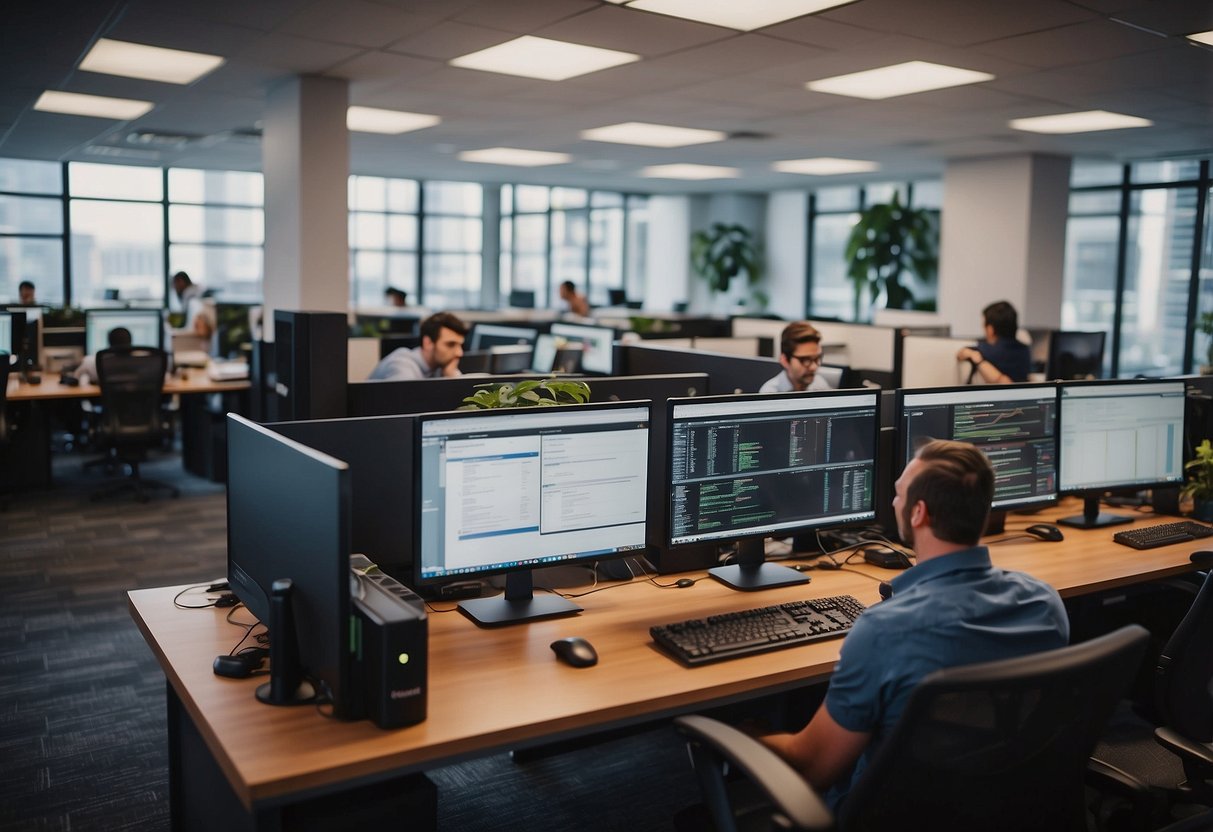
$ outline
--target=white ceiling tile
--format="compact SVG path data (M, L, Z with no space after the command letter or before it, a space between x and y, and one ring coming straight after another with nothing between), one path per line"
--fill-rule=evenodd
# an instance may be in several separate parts
M1000 38L1091 19L1096 15L1062 0L932 0L928 3L899 0L864 0L821 13L825 18L878 31L903 34L957 46L968 46Z
M660 55L731 38L736 34L730 30L664 15L648 14L624 7L605 5L597 9L541 28L537 34L545 37L635 53L645 56Z
M319 0L293 16L279 27L279 31L315 40L372 48L384 47L401 39L419 36L440 22L438 16L417 14L361 0Z

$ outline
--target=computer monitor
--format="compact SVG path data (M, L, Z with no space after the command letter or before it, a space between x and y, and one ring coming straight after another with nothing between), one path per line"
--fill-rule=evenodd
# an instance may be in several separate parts
M227 415L228 471L227 495L228 581L232 591L271 632L271 673L283 675L258 689L258 699L273 704L301 704L322 698L332 702L334 715L345 719L356 713L351 684L350 624L351 480L349 465L235 414Z
M578 564L645 550L648 451L650 412L648 401L529 409L476 411L419 416L414 464L416 581L421 586L506 573L505 596L463 601L458 607L477 624L488 626L575 613L581 608L556 594L534 596L531 570L542 566Z
M535 372L546 374L552 372L559 347L559 340L553 335L544 333L537 336L532 354L531 369Z
M611 288L607 290L608 304L614 307L624 306L627 302L627 294L625 289L617 288Z
M1098 379L1102 376L1104 349L1106 333L1102 331L1095 332L1055 331L1050 334L1046 374L1049 379L1064 380Z
M473 328L467 347L470 350L486 350L496 346L501 346L525 344L533 344L538 334L537 329L518 327L492 325L476 323Z
M878 427L878 390L684 398L668 402L668 545L674 546L737 541L736 564L710 569L711 576L734 588L748 591L805 582L807 577L791 569L765 562L764 538L774 535L786 536L815 528L875 520L874 498Z
M1008 385L947 388L934 390L899 390L895 408L898 426L897 463L892 472L895 479L923 444L934 439L954 440L972 443L986 455L994 469L995 481L991 508L996 511L1039 507L1055 503L1058 498L1057 458L1057 388L1051 384Z
M24 316L18 312L0 312L0 349L14 356L19 355L21 351L21 339L17 332L17 319L20 318L20 322L24 324Z
M579 342L584 346L581 358L581 368L584 372L611 375L614 367L613 354L614 330L610 328L554 323L550 327L551 334L573 342Z
M534 308L536 304L536 292L532 290L512 290L508 296L508 303L510 307L523 308Z
M163 328L161 311L157 309L88 309L85 314L85 355L93 355L109 346L108 335L115 328L124 327L130 331L132 338L132 346L152 347L163 348Z
M1058 520L1066 525L1088 528L1132 522L1132 517L1098 512L1100 496L1107 490L1151 488L1184 483L1183 446L1185 410L1185 382L1179 379L1068 382L1060 385L1060 413L1059 481L1061 493L1082 495L1084 502L1083 514Z

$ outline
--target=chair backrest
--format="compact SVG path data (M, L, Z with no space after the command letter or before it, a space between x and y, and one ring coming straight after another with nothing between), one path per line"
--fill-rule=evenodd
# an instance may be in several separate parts
M0 351L0 444L6 444L9 438L8 434L7 409L7 387L12 367L12 356L8 352Z
M1142 659L1148 638L1146 629L1133 624L1108 635L1057 650L1012 659L940 670L924 678L912 693L901 718L843 804L840 828L845 830L969 829L996 832L1084 829L1083 787L1086 762L1118 700L1126 691Z
M1162 725L1171 728L1189 739L1204 743L1213 742L1213 642L1210 636L1213 626L1213 571L1209 571L1191 606L1162 651L1158 659L1156 691L1158 711Z
M102 433L111 441L121 443L152 443L158 439L162 430L160 406L168 355L162 350L150 347L107 348L97 353L96 360L103 409L101 424Z

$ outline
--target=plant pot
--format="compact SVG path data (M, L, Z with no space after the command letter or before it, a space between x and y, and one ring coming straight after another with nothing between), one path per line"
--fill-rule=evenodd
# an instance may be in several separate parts
M1191 516L1193 519L1209 523L1213 523L1213 500L1195 500Z

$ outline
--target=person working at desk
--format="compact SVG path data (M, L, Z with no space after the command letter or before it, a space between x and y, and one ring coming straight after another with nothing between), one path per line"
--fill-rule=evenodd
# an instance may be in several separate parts
M384 299L387 306L398 308L403 308L407 306L407 292L393 287L389 287L384 290Z
M18 286L19 297L18 301L20 305L36 305L36 288L34 283L28 280L22 280Z
M1016 339L1018 328L1017 312L1011 304L1001 300L988 306L982 311L985 339L974 347L964 347L957 353L957 361L969 361L973 365L969 378L970 384L979 378L986 383L999 384L1027 381L1031 366L1031 352L1029 347Z
M178 299L181 309L185 314L185 322L182 330L204 338L211 338L216 329L216 315L213 302L206 297L203 288L192 281L188 274L182 270L172 276L172 288Z
M766 735L761 740L800 771L836 808L881 742L894 728L915 685L927 674L943 668L1014 657L1062 647L1068 643L1069 624L1061 599L1054 589L1033 577L992 567L987 547L978 545L993 495L994 472L984 454L968 443L937 440L923 445L895 484L894 510L902 540L916 552L917 564L891 580L892 594L886 600L865 610L846 637L822 706L801 732Z
M420 326L421 346L411 349L402 347L395 350L382 359L369 376L369 380L402 380L461 376L458 365L463 353L463 344L468 331L467 326L454 314L447 312L439 312L423 320Z
M569 313L582 317L589 317L591 310L590 305L586 296L578 292L575 285L572 281L566 280L559 285L559 298L566 304Z
M93 384L99 384L99 378L96 366L96 353L86 355L74 373L79 382L86 385ZM107 343L110 348L128 348L132 346L132 333L125 327L115 327L107 332Z
M824 377L817 375L823 359L820 332L806 321L797 321L786 326L781 332L779 362L784 369L781 373L765 382L760 388L759 393L790 392L803 392L807 390L826 390L831 388Z

